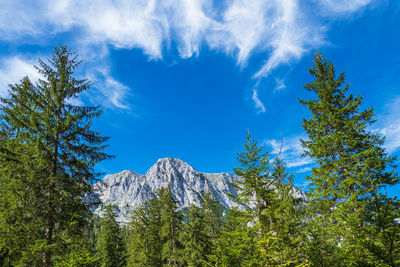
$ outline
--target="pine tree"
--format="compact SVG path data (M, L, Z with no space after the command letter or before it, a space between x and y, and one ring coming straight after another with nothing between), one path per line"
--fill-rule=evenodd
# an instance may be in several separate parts
M360 242L371 252L371 254L369 262L376 265L399 266L400 264L400 202L396 197L390 198L383 194L377 194L367 206L366 224L364 230L366 238Z
M210 237L206 227L205 213L203 209L193 205L188 208L188 221L185 223L184 230L183 244L184 248L184 256L187 266L203 266L207 261L207 255L211 254L212 245Z
M89 219L87 224L85 224L83 230L83 234L78 236L69 236L65 237L70 239L65 242L69 245L62 247L63 251L57 251L53 258L53 265L57 267L62 267L66 266L73 267L77 266L84 267L96 267L100 266L100 258L96 252L96 247L101 225L101 217L97 214L93 213Z
M148 251L149 244L148 235L148 215L146 211L146 205L149 203L145 203L135 209L131 217L131 220L129 224L129 233L127 245L127 260L128 266L144 266L149 265L150 259Z
M54 266L59 267L96 267L100 266L100 259L94 252L90 247L87 240L83 239L79 240L72 240L73 244L68 246L67 251L61 255L57 255L53 261L54 262Z
M128 253L128 266L162 266L162 253L161 230L161 203L159 199L154 197L148 201L144 203L133 211L132 218L128 228L129 233L128 238L128 245L127 249Z
M311 119L303 119L303 127L308 135L308 139L302 141L306 154L318 164L313 170L309 177L311 192L310 210L321 229L316 231L320 233L322 229L329 229L329 243L325 247L335 248L339 252L333 252L338 261L345 265L366 264L369 253L360 241L367 237L362 230L365 225L366 208L370 202L385 186L398 183L399 179L388 169L392 166L394 159L388 156L382 146L384 140L377 134L372 133L366 128L373 123L373 108L361 111L362 97L348 94L349 84L345 85L345 76L343 72L336 78L334 65L317 53L314 59L315 64L309 71L316 79L303 87L316 94L316 99L299 101L310 110L312 115ZM337 258L340 253L343 259Z
M106 205L104 212L104 216L101 220L101 226L100 231L98 236L97 247L97 253L101 263L101 267L112 267L125 266L126 253L124 240L123 240L120 227L116 219L116 213L111 205Z
M177 201L173 198L170 183L167 188L161 188L158 194L158 198L159 198L162 205L161 208L161 223L162 227L161 229L162 251L162 257L163 263L169 266L180 266L182 263L182 246L180 238L181 238L183 216L178 212L178 208Z
M213 195L211 191L207 191L204 195L201 200L201 208L204 213L204 223L205 231L208 235L212 247L215 247L217 241L220 235L220 232L222 227L223 207Z
M242 211L235 207L228 211L227 217L222 226L221 233L216 243L216 247L209 257L208 266L235 266L239 267L244 266L265 266L265 259L262 257L267 257L267 253L264 253L258 243L260 238L257 227L250 223L252 219L248 212Z
M238 197L233 198L237 201L252 220L246 222L250 225L248 230L257 233L255 241L256 242L260 260L256 264L263 265L273 265L306 264L306 259L300 252L298 248L301 239L303 212L303 208L301 203L302 199L295 196L296 190L293 186L293 176L289 176L283 163L277 155L274 159L270 159L267 152L263 152L263 147L258 145L257 141L251 138L249 133L243 151L238 153L238 160L241 164L241 168L234 168L235 173L242 178L234 184L238 192Z
M91 84L85 79L81 80L75 79L73 75L80 62L77 59L77 55L64 47L56 47L48 61L39 60L38 72L45 78L36 85L31 84L28 79L24 79L21 85L10 86L9 97L1 99L1 138L4 142L8 151L1 154L1 182L9 185L9 200L6 204L11 206L26 205L22 208L26 214L20 214L10 221L0 221L0 229L20 227L22 231L12 238L14 242L22 232L30 232L29 237L19 253L24 260L37 259L40 255L43 266L51 266L53 251L62 251L61 245L65 245L68 235L80 235L86 219L90 214L89 204L85 198L92 190L92 184L98 174L94 172L94 165L98 162L111 157L103 152L107 138L90 129L93 118L98 117L101 113L98 107L82 107L71 104L69 100L76 98L81 92L90 88ZM10 213L6 209L0 208L0 213ZM31 219L30 223L24 226L24 220ZM16 172L11 174L11 168L15 168ZM14 246L7 243L9 250Z
M37 233L41 230L34 218L40 216L42 202L37 196L40 191L40 184L37 183L35 169L37 172L40 166L33 161L38 149L33 144L21 140L25 133L21 129L23 125L20 123L16 127L7 121L13 118L27 118L25 104L29 105L29 93L33 86L29 79L25 77L20 84L10 85L10 94L9 99L2 99L3 104L1 108L5 112L1 114L0 127L0 237L0 262L14 265L18 263L22 264L21 259L22 255L27 248L35 243L39 251L41 242L37 241L42 237ZM13 109L6 109L5 101L15 104ZM36 261L40 262L40 258L36 257Z
M241 177L241 180L236 181L233 185L236 189L238 193L238 197L234 197L238 204L248 208L256 223L259 224L260 230L262 236L268 232L268 228L271 223L271 218L266 217L265 209L269 208L272 203L277 199L277 193L272 185L274 181L271 175L272 171L272 166L271 161L268 156L268 152L263 152L263 146L259 146L257 141L251 137L249 132L244 147L244 151L238 153L237 159L242 167L235 167L234 170L235 174Z
M299 190L294 187L293 182L294 175L289 175L282 160L277 157L272 168L271 176L273 180L273 185L277 193L276 200L272 202L268 209L264 211L266 217L271 218L272 222L270 227L272 231L275 243L275 251L271 252L273 256L273 261L278 264L283 265L308 266L308 262L304 254L301 249L301 242L303 238L306 202Z

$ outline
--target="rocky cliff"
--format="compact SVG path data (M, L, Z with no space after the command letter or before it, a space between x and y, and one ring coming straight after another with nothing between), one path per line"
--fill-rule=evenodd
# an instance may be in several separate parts
M157 163L150 168L145 175L139 174L129 170L125 170L121 172L105 176L102 181L95 184L95 190L104 204L111 203L119 207L120 215L125 216L136 206L148 200L154 196L157 190L170 184L174 196L180 207L186 207L192 204L199 204L201 198L209 189L222 205L229 209L234 204L227 194L237 194L231 183L239 177L228 173L205 173L196 171L193 167L179 159L169 158L162 158L157 161Z

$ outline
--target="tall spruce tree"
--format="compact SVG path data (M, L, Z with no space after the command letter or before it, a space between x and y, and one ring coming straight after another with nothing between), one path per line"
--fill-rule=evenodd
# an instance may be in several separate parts
M182 262L183 248L181 240L183 224L182 223L183 218L182 214L178 212L178 208L177 201L173 197L170 183L167 188L161 188L158 194L161 204L161 229L162 251L162 255L163 263L169 266L181 266Z
M132 218L129 224L128 231L129 231L127 248L128 256L128 266L162 266L162 260L161 223L161 202L157 197L153 197L152 199L138 207L133 211Z
M101 220L101 226L100 231L98 236L97 247L97 253L101 263L101 267L111 267L126 266L126 250L120 227L116 219L116 213L111 205L107 205L104 212L104 216Z
M55 48L50 59L46 61L39 60L38 72L44 77L35 86L26 79L22 80L22 84L9 87L9 97L1 99L1 138L3 142L1 158L1 184L9 184L7 196L9 197L8 205L16 209L18 205L23 205L24 214L20 214L11 220L7 219L11 213L5 205L0 206L0 213L7 214L0 222L0 229L10 228L15 234L6 244L1 240L0 248L5 247L11 251L23 232L29 232L26 241L19 253L24 261L41 258L43 266L52 266L52 252L62 253L61 245L65 246L69 236L81 233L82 226L90 213L89 204L85 197L92 192L92 184L96 177L94 166L98 162L111 157L102 151L105 147L104 143L108 138L91 129L92 119L102 114L98 107L84 107L71 104L70 100L78 97L80 93L90 88L91 83L85 79L76 79L73 74L79 64L77 55L65 47L61 46ZM13 167L17 172L10 172ZM24 226L25 221L30 222Z
M208 232L206 226L205 213L203 209L193 205L187 210L188 219L184 226L183 242L184 250L184 255L185 263L189 266L204 266L207 261L207 256L211 253L212 247L210 235L210 232Z
M223 207L213 195L211 191L207 191L204 195L201 200L201 207L204 213L204 218L205 230L208 234L210 242L212 247L215 247L217 241L220 235L221 227L222 229Z
M100 266L101 261L94 249L91 248L86 235L81 237L74 237L71 241L71 245L65 248L66 251L62 254L54 255L53 260L53 266L58 267L96 267Z
M31 101L28 93L33 90L33 86L28 77L22 79L20 84L10 85L9 94L9 99L2 99L2 111L0 125L0 239L0 265L5 265L6 261L8 265L25 264L33 264L33 262L41 262L41 257L37 255L28 259L22 259L22 256L27 254L25 250L40 250L43 244L41 239L39 223L34 219L40 216L42 203L40 198L37 197L41 190L41 186L37 179L40 168L45 168L33 160L38 153L38 149L31 142L27 142L22 138L25 134L22 122L14 121L14 124L7 122L13 118L21 118L28 119L28 115L26 111L25 105L30 105ZM14 105L12 109L7 109L4 101L8 101Z
M315 64L309 71L316 79L303 87L316 94L316 99L299 101L309 109L312 115L311 119L303 119L303 127L308 135L308 139L302 141L305 153L319 165L312 170L312 175L308 177L310 184L310 210L314 216L314 221L309 225L320 225L310 236L323 234L328 242L322 248L329 248L334 257L329 252L326 258L335 258L338 262L324 262L328 264L360 265L377 264L376 262L368 262L372 252L365 247L361 241L372 237L365 231L366 223L365 219L368 215L367 208L372 200L378 196L381 189L388 185L396 184L399 180L390 169L393 164L394 159L388 156L382 146L384 141L378 134L371 133L367 127L373 123L373 108L362 110L362 97L348 94L349 84L345 85L345 78L344 71L336 77L334 65L317 52L314 59ZM321 255L326 254L326 249L316 252L314 243L314 252ZM383 250L391 251L389 247L382 247Z
M277 157L272 168L271 176L273 180L273 185L277 193L275 201L272 202L268 209L264 211L267 217L271 219L272 222L270 226L275 243L274 242L275 248L273 252L271 252L274 264L283 265L308 266L308 261L301 249L301 242L303 238L303 234L305 223L305 212L306 202L299 190L294 187L293 182L294 174L290 175L287 171L285 165L282 160Z
M233 184L238 193L238 196L233 198L244 207L248 207L251 214L260 227L261 235L263 235L268 232L268 226L271 222L270 218L267 218L264 211L277 199L277 193L272 185L274 181L271 176L272 170L272 164L267 152L263 152L263 146L259 146L257 141L251 137L249 132L244 147L244 151L237 153L237 159L242 167L234 167L234 173L242 178L234 183Z
M212 253L208 258L208 262L206 266L266 266L265 259L269 257L268 252L262 250L258 243L261 238L259 234L259 230L251 222L252 218L248 212L241 210L235 207L227 211L227 215L223 223L219 237L216 241L216 245ZM272 246L268 246L269 249Z
M369 261L377 265L388 266L400 266L400 202L396 197L390 198L383 194L377 194L368 204L367 208L366 223L363 228L366 238L361 241L362 245L366 247L371 252Z
M248 221L249 227L248 231L252 231L256 233L255 238L260 260L256 263L259 265L272 265L307 264L305 257L300 253L298 248L301 238L302 225L301 221L303 215L301 203L302 199L296 196L296 190L293 186L293 176L289 176L286 170L283 162L279 159L279 155L272 159L269 157L267 152L263 152L263 147L258 145L257 141L251 138L249 133L244 147L244 151L238 153L238 160L242 166L238 168L234 168L235 173L242 178L234 184L238 192L238 197L233 197L247 212L247 217L253 219ZM246 216L242 216L243 221Z

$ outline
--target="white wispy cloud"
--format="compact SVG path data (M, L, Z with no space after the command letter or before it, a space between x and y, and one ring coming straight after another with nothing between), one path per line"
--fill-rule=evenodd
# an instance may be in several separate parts
M18 1L6 0L4 1L0 1L0 35L1 39L10 41L18 39L25 36L36 36L42 33L44 33L44 29L48 29L44 24L47 19L40 16L38 16L44 8L42 1Z
M270 153L274 155L279 155L280 159L282 159L285 163L288 168L300 168L295 172L305 172L310 170L313 163L311 159L301 156L303 149L301 144L300 139L304 139L306 138L300 135L298 136L293 136L279 140L277 139L268 139L263 141L263 144L267 146L270 150Z
M34 61L31 59L27 59L17 56L12 57L4 58L0 61L1 62L0 69L0 96L5 97L9 88L8 85L18 83L23 77L28 76L31 80L33 82L37 81L37 79L42 78L34 67Z
M325 43L326 15L330 20L344 17L343 13L350 14L368 6L374 0L356 0L352 1L338 0L309 1L291 0L235 0L225 1L216 7L216 1L210 0L88 0L28 1L5 1L0 2L0 40L13 41L30 38L38 42L42 42L58 33L70 32L79 51L111 46L124 49L139 48L152 60L160 60L176 46L179 57L186 58L199 55L202 45L234 57L241 67L245 67L248 60L255 53L262 53L266 55L265 60L253 76L255 80L262 79L269 76L271 72L279 66L300 58L309 51ZM121 100L122 92L130 89L119 82L110 78L107 83L116 89L108 95L116 106L123 107ZM107 51L93 64L106 66ZM258 97L253 97L257 109L263 110L264 105ZM306 12L305 6L322 9L325 12Z
M264 113L266 110L264 105L260 100L258 96L258 92L257 89L253 89L252 99L255 105L255 107L258 111L260 113Z
M400 110L400 96L397 96L391 101L386 105L386 111L378 117L378 123L377 127L378 127L377 131L385 137L385 141L384 146L387 152L390 153L396 152L400 147L400 116L399 118Z
M305 168L301 168L295 171L297 173L301 173L310 172L312 169L312 167L303 167Z
M110 71L107 67L103 66L103 67L98 68L87 73L86 74L90 80L94 81L94 87L98 89L107 99L107 102L103 103L107 106L112 106L123 109L129 109L129 106L125 103L124 99L130 88L126 86L118 81L114 79L110 73Z
M318 2L323 8L327 8L327 12L333 13L337 13L341 15L345 15L348 13L355 12L367 6L373 2L375 1L373 0L350 0L352 1L344 0L319 0Z
M394 152L395 151L399 148L400 148L400 119L399 119L390 124L381 130L382 136L383 134L386 138L385 143L386 150L390 153Z
M254 78L266 77L273 69L282 64L301 57L309 49L318 45L322 42L321 29L313 29L312 24L305 24L301 17L304 16L298 6L298 1L294 0L287 0L283 1L278 1L277 8L279 15L275 16L276 21L271 26L271 39L267 46L271 51L269 56L259 71L254 74Z
M286 85L283 79L275 78L275 81L276 85L273 91L274 93L277 92L284 90L286 87Z
M83 43L90 44L106 43L118 48L131 48L135 47L143 49L144 53L153 58L161 58L161 45L163 38L163 27L168 27L163 20L163 14L157 15L157 5L155 1L77 1L61 0L55 5L49 1L47 5L47 19L61 31L65 31L75 27L81 29L83 33Z
M85 41L91 43L105 42L121 48L140 47L150 58L157 59L163 58L163 45L168 46L171 41L176 42L180 56L184 58L199 54L199 48L203 43L214 49L220 50L236 56L238 64L244 64L255 49L262 51L271 51L269 58L256 76L263 76L282 62L287 62L292 57L298 57L306 50L306 46L318 40L319 32L313 30L300 19L302 15L297 0L258 0L250 1L236 0L226 3L226 9L216 10L211 0L191 0L111 1L105 0L89 1L61 0L55 5L51 3L47 5L45 18L54 26L55 30L64 31L74 27L82 28L85 33Z

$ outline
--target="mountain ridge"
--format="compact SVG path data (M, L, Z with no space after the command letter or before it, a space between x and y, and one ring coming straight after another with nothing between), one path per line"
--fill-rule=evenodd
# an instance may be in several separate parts
M207 191L211 191L214 197L226 208L231 208L235 204L229 196L229 194L238 195L231 183L240 178L238 176L228 173L206 173L197 171L187 163L177 158L166 157L158 159L156 163L143 175L127 169L117 173L107 175L99 182L94 185L95 192L100 199L105 204L111 204L117 207L119 215L128 216L131 210L142 203L152 198L161 187L166 187L170 183L173 196L177 201L180 208L186 207L193 204L199 206L201 198Z

